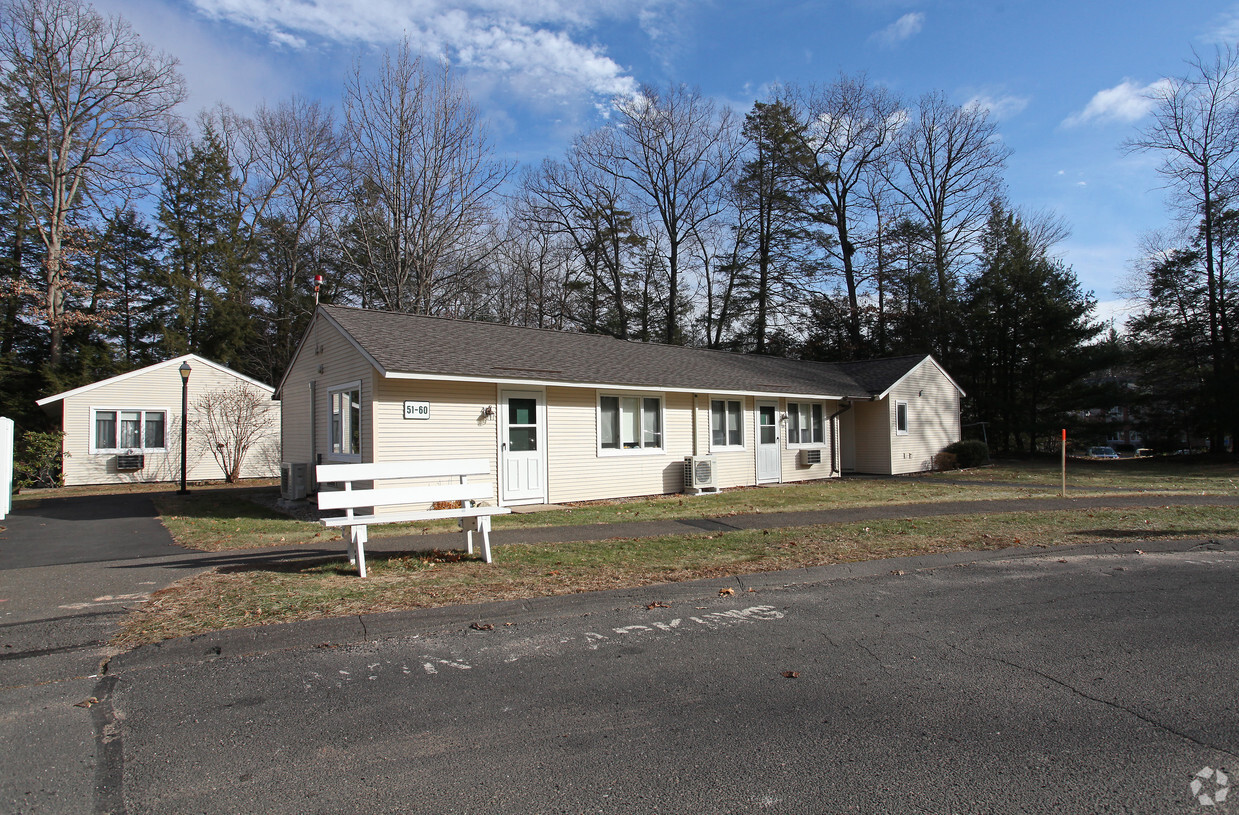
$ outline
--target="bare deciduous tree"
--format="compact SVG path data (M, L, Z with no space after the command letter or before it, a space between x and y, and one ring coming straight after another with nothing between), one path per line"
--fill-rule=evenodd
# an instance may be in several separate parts
M344 241L349 250L347 260L384 308L428 314L436 309L436 288L451 268L472 270L462 259L476 257L474 244L484 232L490 197L507 177L510 168L491 160L488 138L464 89L455 82L446 63L431 69L412 55L407 39L392 53L385 54L375 79L363 78L359 64L345 86L344 109L349 181L352 191L354 240Z
M617 101L618 124L612 131L607 168L629 182L644 198L664 232L668 283L664 340L672 344L680 340L679 316L682 307L681 280L685 245L700 226L723 210L727 182L733 171L739 152L739 140L728 109L720 109L697 90L675 85L663 91L645 85L637 95Z
M266 394L241 384L233 386L206 392L196 400L192 408L191 429L200 447L210 453L223 472L226 481L230 483L237 481L241 474L245 459L252 449L262 450L278 433L278 426L273 423L271 413L274 405Z
M1152 86L1151 98L1155 105L1152 123L1126 144L1131 151L1155 151L1163 157L1159 170L1176 196L1171 202L1187 221L1198 223L1203 245L1212 379L1211 395L1219 413L1226 410L1235 424L1239 422L1230 393L1235 373L1231 311L1226 305L1229 273L1222 248L1226 206L1236 196L1236 171L1239 167L1239 50L1229 46L1216 49L1211 59L1195 54L1189 64L1190 74ZM1214 443L1222 443L1221 424L1214 429Z
M974 250L987 222L991 201L1001 193L1001 172L1011 151L997 137L996 126L985 107L952 105L943 94L936 92L923 95L914 114L904 124L900 138L896 141L892 171L887 176L888 183L906 200L927 226L938 300L938 353L943 353L948 329L945 323L948 304L957 282L957 261Z
M862 348L860 291L862 285L861 274L855 259L861 240L861 218L856 216L854 202L869 173L888 162L903 113L900 101L882 87L869 84L867 77L842 76L829 86L797 91L791 96L804 129L793 132L799 141L799 160L791 163L791 167L811 192L825 201L826 213L814 213L818 222L828 225L835 239L828 247L843 274L848 306L847 328L852 348Z
M138 148L149 137L169 130L172 111L186 93L174 57L152 51L120 17L106 18L78 0L9 0L0 7L0 68L9 78L12 91L37 124L36 137L41 146L42 159L33 178L22 173L19 160L0 144L5 167L14 175L22 209L29 215L46 250L43 311L50 333L49 360L54 366L61 360L63 337L76 321L67 295L72 286L68 254L74 247L70 233L73 216L89 198L99 199L129 188Z

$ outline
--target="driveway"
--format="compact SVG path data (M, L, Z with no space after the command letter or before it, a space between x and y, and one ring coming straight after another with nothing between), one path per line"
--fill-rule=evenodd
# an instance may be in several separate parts
M158 520L150 496L144 493L42 499L35 508L14 510L0 525L0 571L46 566L134 559L182 554L188 551L175 545L167 531Z

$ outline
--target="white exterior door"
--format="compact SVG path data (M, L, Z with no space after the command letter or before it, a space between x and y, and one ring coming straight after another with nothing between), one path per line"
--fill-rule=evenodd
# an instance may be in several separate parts
M757 482L779 481L781 473L781 461L777 402L766 403L758 402L756 406L757 418L757 454Z
M505 503L542 503L546 501L546 470L544 393L537 391L502 391L500 403L500 450L499 459L501 500Z

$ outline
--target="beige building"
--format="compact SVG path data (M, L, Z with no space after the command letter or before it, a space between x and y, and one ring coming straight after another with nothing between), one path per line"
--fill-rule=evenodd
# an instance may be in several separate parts
M188 481L223 480L224 470L210 448L219 440L207 440L194 421L205 397L240 389L261 398L261 426L243 464L241 478L272 477L279 474L279 450L280 404L271 400L273 388L197 355L188 354L39 400L37 404L61 419L64 484L69 485L135 482L177 482L181 475L182 364L187 362L191 370L188 382L189 420L187 475Z
M894 474L930 470L935 453L960 438L960 389L930 356L918 356L837 365L619 340L607 337L322 305L275 393L282 405L281 437L284 460L292 465L469 457L489 459L501 504L556 503L838 477L843 472Z

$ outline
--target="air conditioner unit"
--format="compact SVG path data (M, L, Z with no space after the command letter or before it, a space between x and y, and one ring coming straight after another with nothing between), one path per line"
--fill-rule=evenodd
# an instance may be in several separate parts
M309 465L305 463L281 462L281 498L287 500L300 500L307 497L309 486Z
M799 454L800 464L803 466L810 466L822 463L822 449L802 449Z
M718 492L717 479L717 460L711 456L689 456L684 458L684 483L685 491L694 494L700 494L707 491Z

